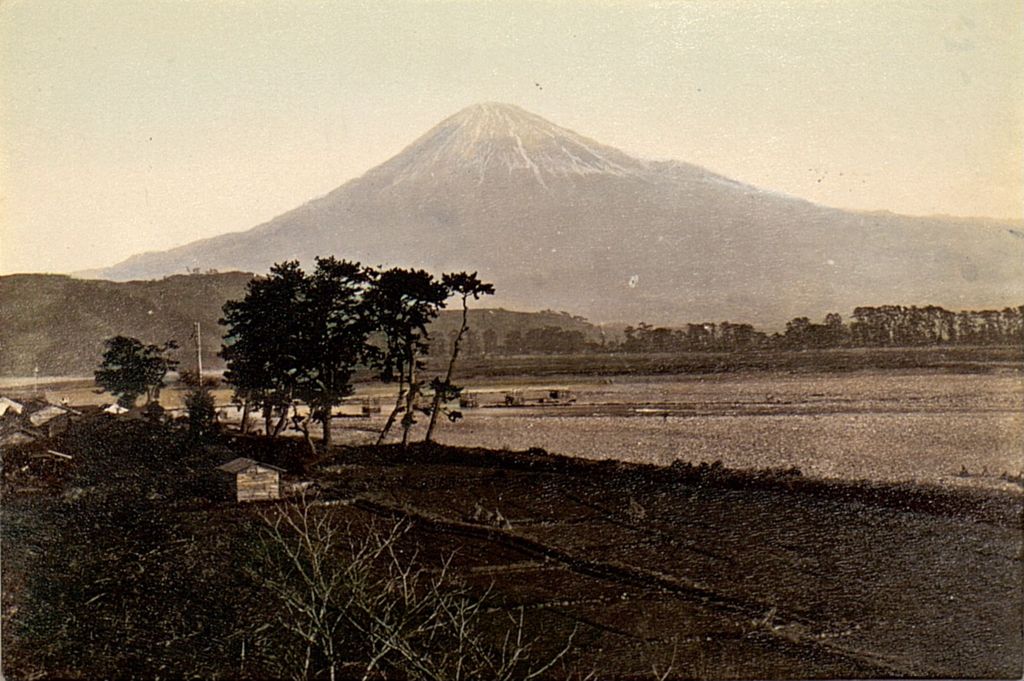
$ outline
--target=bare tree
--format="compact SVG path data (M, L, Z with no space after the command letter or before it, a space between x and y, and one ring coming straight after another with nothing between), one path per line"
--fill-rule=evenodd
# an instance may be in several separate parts
M678 647L678 641L673 636L670 656L665 659L663 655L656 656L664 659L653 659L650 661L652 678L656 681L666 681L671 678L676 671Z
M430 411L430 418L425 438L426 442L430 442L436 426L438 415L442 410L444 400L457 398L462 389L452 385L454 369L459 353L462 340L469 329L468 320L468 300L470 296L477 300L482 295L494 295L494 285L480 281L475 271L471 274L461 272L443 275L443 284L449 294L460 297L462 314L460 327L452 342L451 354L444 379L434 381L432 385L434 394Z
M447 288L430 274L422 270L393 268L376 274L365 299L376 330L383 336L384 344L378 359L381 367L380 378L385 381L398 380L398 390L395 404L377 440L377 444L382 444L401 413L402 445L408 444L410 430L415 423L415 413L422 386L416 372L423 367L422 357L429 349L428 324L437 317L449 294Z
M318 675L318 662L326 667L330 678L334 679L340 662L337 646L345 630L345 612L337 607L345 579L344 571L334 557L340 545L340 533L327 514L315 512L304 496L300 502L288 509L264 515L266 526L264 530L265 541L259 547L260 568L252 575L275 595L282 608L279 615L280 624L303 644L304 652L300 669L293 669L293 678L306 679Z
M531 653L535 642L527 639L522 610L502 629L483 621L494 612L487 606L487 595L476 596L453 576L449 560L433 570L421 565L415 552L404 556L398 545L410 526L401 522L384 529L374 527L360 537L351 526L339 527L332 518L330 509L304 496L297 502L268 513L259 566L252 575L280 600L279 623L301 643L302 654L289 673L301 680L325 675L333 681L344 667L347 677L359 672L363 679L392 672L409 679L432 681L488 678L500 681L535 678L551 669L572 648L572 635L558 653L542 663L534 663Z

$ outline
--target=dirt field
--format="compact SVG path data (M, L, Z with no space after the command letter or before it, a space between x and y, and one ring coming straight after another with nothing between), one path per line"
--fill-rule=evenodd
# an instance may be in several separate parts
M288 501L240 506L203 483L224 460L243 455L287 467L289 481L316 483L319 503L342 528L410 521L408 554L435 566L450 557L453 575L487 598L495 627L522 612L538 658L552 654L572 636L573 652L545 678L655 679L662 678L1018 678L1022 671L1024 600L1022 592L1021 494L997 490L812 480L789 471L736 472L717 466L646 466L525 452L429 447L337 448L320 461L301 463L302 443L226 438L205 450L186 447L172 428L110 418L51 445L73 458L47 464L55 478L12 477L2 506L4 652L10 678L176 677L189 673L208 678L267 678L259 648L251 642L245 666L239 659L241 641L277 621L256 573L247 572L263 514Z
M757 484L725 479L675 479L630 466L593 464L580 468L546 464L544 458L514 466L500 464L492 454L456 463L429 463L427 453L412 455L419 465L384 462L354 452L320 468L327 497L354 499L357 510L419 518L424 534L437 552L454 551L463 573L483 587L493 584L503 604L527 607L556 639L577 626L586 662L603 676L650 676L652 664L665 663L676 650L675 678L711 677L750 678L927 676L953 678L1020 677L1022 620L1020 505L1017 496L979 491L945 492L944 504L915 496L921 488L886 488L873 500L856 486ZM478 507L500 513L509 523L503 530L473 520Z
M536 446L555 453L594 459L612 459L666 466L677 460L694 463L719 461L732 468L796 467L808 475L829 478L919 482L1020 491L1024 470L1024 374L1014 370L961 373L921 370L856 371L840 373L754 371L684 376L622 375L591 378L567 375L550 377L500 376L466 379L466 392L476 397L479 408L461 408L464 418L456 424L440 422L437 441L458 446L527 449ZM359 383L351 406L337 411L354 413L365 398L379 402L384 413L370 418L337 418L333 428L338 443L372 444L394 396L388 387L375 382ZM77 406L112 401L85 378L51 378L38 381L47 398L56 403L65 398ZM32 390L30 379L5 379L1 393L16 397ZM183 390L173 385L162 391L161 402L172 410L181 408ZM224 386L213 391L219 405L230 405L231 390ZM504 407L506 395L520 396L523 406ZM227 410L225 421L238 418L237 410ZM552 390L562 391L561 400L550 400ZM423 437L422 422L412 439Z
M466 381L477 403L458 424L442 423L437 440L450 446L491 448L484 451L436 447L405 454L397 448L344 448L293 479L315 481L338 521L359 525L410 519L417 553L437 563L450 556L459 578L490 598L496 623L521 610L540 654L551 654L572 635L575 651L550 678L655 678L669 668L668 678L1020 678L1024 671L1021 471L1024 467L1024 376L1008 369L981 373L935 371L755 372L668 376L490 376ZM229 564L248 547L224 545L224 526L254 532L259 519L225 503L177 508L169 545L158 550L172 562L179 547L194 547L179 562ZM45 536L48 526L30 498L4 500L5 613L16 612L35 559L11 538ZM371 443L384 420L383 415L335 419L337 443ZM77 404L109 401L84 380L47 384L47 396ZM377 383L359 385L356 398L378 399L386 412L392 395ZM185 597L175 607L186 608L196 587L184 573L169 577ZM275 454L258 450L219 454L224 459L240 454L263 460ZM162 401L172 409L180 403L180 391L169 389ZM235 644L226 638L216 654L230 661ZM256 592L231 582L244 599ZM695 464L717 462L743 473ZM15 659L32 659L14 643ZM222 388L216 398L226 405L230 393ZM561 460L533 448L569 456ZM171 522L156 509L157 523Z

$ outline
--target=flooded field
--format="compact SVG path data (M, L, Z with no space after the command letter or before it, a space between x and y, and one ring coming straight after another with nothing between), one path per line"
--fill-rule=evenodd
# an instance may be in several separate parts
M465 410L465 420L442 428L439 440L448 444L524 449L535 446L560 454L668 465L677 459L695 463L719 460L731 467L799 467L806 475L1007 487L1000 474L1018 475L1024 468L1024 382L1019 374L976 375L871 373L844 375L763 375L659 378L536 385L475 386L481 407ZM570 405L529 406L552 389L569 390L575 399ZM511 391L518 391L528 406L502 407L497 406Z

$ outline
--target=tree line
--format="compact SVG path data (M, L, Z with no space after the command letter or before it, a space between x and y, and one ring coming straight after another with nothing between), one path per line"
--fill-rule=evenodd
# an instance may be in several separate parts
M294 261L273 265L268 275L250 280L243 300L229 301L223 306L224 343L220 355L228 364L224 377L243 406L243 427L253 411L262 415L265 431L273 437L290 427L300 430L309 441L309 424L318 422L329 447L331 411L352 393L352 376L358 367L370 367L381 381L397 384L396 399L377 441L382 442L397 424L406 444L418 414L429 419L426 440L431 439L440 415L456 421L462 414L447 407L462 391L451 381L459 354L474 356L536 354L719 352L820 349L852 347L985 346L1024 346L1024 306L990 310L952 312L938 306L863 306L855 308L848 323L837 313L828 313L819 324L800 316L789 321L783 332L768 334L746 323L719 322L691 323L682 328L658 327L644 323L625 327L621 341L590 341L582 331L551 325L507 331L502 338L493 328L471 329L468 322L468 301L495 292L493 286L466 272L443 274L439 279L424 270L395 268L380 270L333 258L317 258L315 270L308 274ZM143 395L148 403L156 401L166 373L178 364L167 356L178 344L144 345L136 339L119 336L107 340L103 362L95 374L97 385L116 395L121 406L131 407ZM428 326L453 298L461 304L461 324L447 333L430 337ZM196 430L207 428L213 403L201 381L196 380L186 401L205 415L197 421ZM442 360L443 375L424 378L426 356Z
M552 325L510 330L501 334L490 328L469 330L464 337L466 355L476 357L534 354L549 355L619 352L636 353L709 352L739 352L751 350L791 350L854 347L904 347L950 345L975 346L1024 345L1024 306L990 310L952 312L938 306L914 306L884 305L856 307L848 321L837 313L829 313L818 323L807 317L791 318L782 332L766 333L747 323L713 322L690 323L681 327L655 326L643 322L625 327L620 338L596 341L582 331ZM441 334L430 350L442 356L446 353L447 339Z
M855 308L850 321L846 323L838 313L828 313L820 324L805 317L794 318L787 323L784 332L771 334L756 330L752 325L727 322L688 324L683 328L656 327L643 323L625 328L623 340L616 345L606 346L607 350L641 353L672 352L730 352L756 349L771 350L840 348L845 347L906 347L951 345L1024 345L1024 306L990 310L953 312L938 306L914 306L885 305L874 307L864 306Z
M568 329L552 324L519 329L515 328L502 333L482 322L479 329L472 328L467 330L463 339L464 355L473 357L500 356L527 354L578 354L588 352L598 352L602 350L601 343L590 340L584 332L578 329ZM430 355L447 356L451 341L459 332L453 329L447 336L443 333L432 337Z

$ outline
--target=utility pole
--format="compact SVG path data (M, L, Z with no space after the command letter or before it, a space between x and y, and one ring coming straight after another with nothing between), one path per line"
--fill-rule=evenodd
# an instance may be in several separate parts
M197 377L199 386L202 386L202 373L203 369L202 366L201 343L201 331L199 322L195 322L196 357L197 365Z

